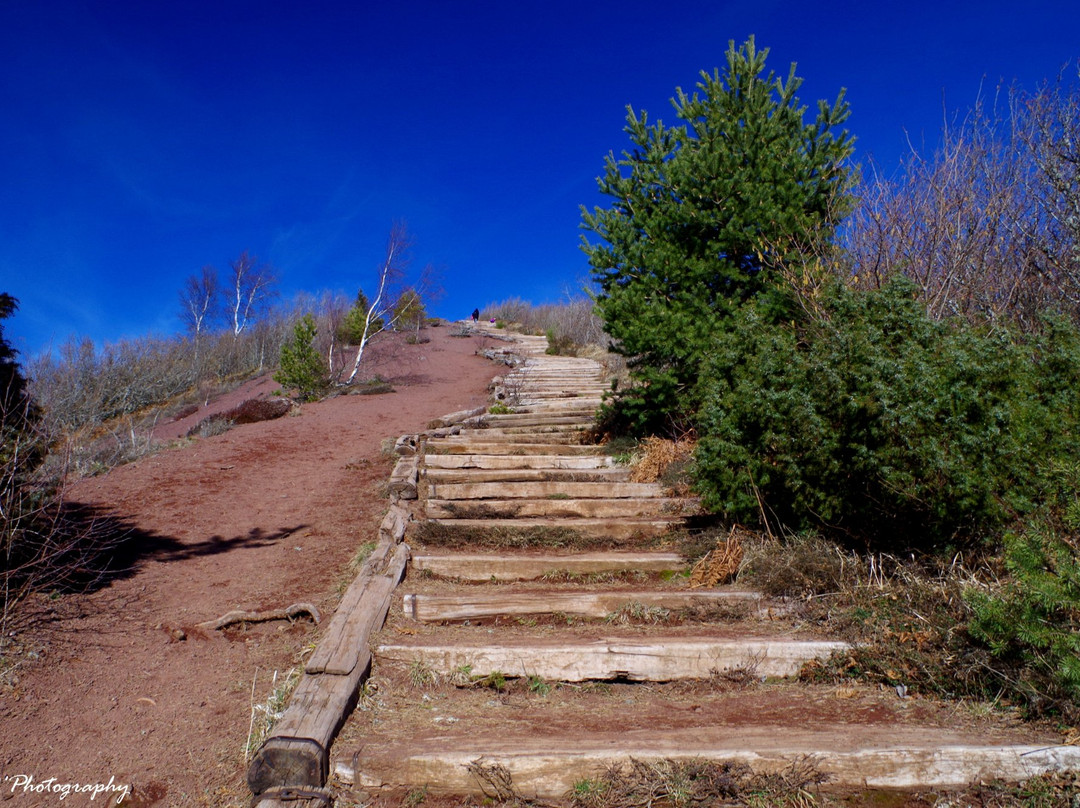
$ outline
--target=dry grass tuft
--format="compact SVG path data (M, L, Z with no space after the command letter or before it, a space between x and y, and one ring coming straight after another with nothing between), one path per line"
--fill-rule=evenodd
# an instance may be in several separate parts
M719 539L715 548L699 560L692 569L689 581L689 588L715 587L733 580L736 576L742 563L744 552L742 537L747 531L734 525L727 536Z
M688 437L677 441L651 436L641 442L638 452L639 456L631 471L630 482L657 482L672 465L687 461L693 453L694 441Z
M802 759L775 773L756 773L746 764L717 762L700 759L680 760L664 759L648 761L631 758L627 763L613 765L597 779L578 781L569 795L573 808L623 808L631 806L744 805L802 806L815 804L809 790L823 782L825 778L809 759Z
M515 789L510 771L500 763L487 763L481 758L468 763L467 769L477 782L484 796L489 800L495 800L505 803L521 803L522 799Z

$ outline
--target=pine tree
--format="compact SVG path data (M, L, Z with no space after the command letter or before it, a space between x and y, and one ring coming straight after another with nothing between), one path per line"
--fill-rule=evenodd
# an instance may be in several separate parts
M807 124L796 93L801 83L793 63L785 81L764 70L768 49L757 51L752 37L738 49L730 42L725 75L704 73L691 97L678 88L672 103L681 124L670 128L628 108L626 131L634 148L617 160L609 154L598 188L613 201L609 209L582 210L583 229L603 239L601 244L582 239L599 291L596 304L616 350L629 358L639 404L636 428L655 428L694 408L692 393L710 339L738 306L775 286L768 268L792 256L814 234L829 230L849 203L849 182L845 162L853 150L847 131L834 132L849 116L842 91L832 105L820 100L815 120Z
M409 329L418 331L426 317L426 309L419 293L415 289L409 288L402 292L392 307L392 319L396 328L400 330Z
M362 341L365 331L365 323L371 304L362 289L358 291L356 299L352 307L346 314L338 331L338 338L344 343L350 345L358 345ZM382 330L385 324L383 318L375 316L369 326L370 335Z
M314 319L310 314L305 314L303 318L295 324L293 338L281 346L280 368L273 378L284 387L296 389L301 399L310 400L326 385L327 377L326 369L321 357L314 347L313 342L317 329Z

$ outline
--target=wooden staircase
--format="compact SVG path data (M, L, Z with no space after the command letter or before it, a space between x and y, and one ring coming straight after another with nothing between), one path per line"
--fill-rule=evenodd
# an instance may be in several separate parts
M592 360L545 356L545 338L518 337L514 367L496 385L509 414L462 413L418 440L416 518L405 535L412 555L383 630L373 637L371 678L358 697L360 705L335 744L332 785L361 799L388 792L571 804L613 772L711 765L789 778L793 786L849 794L849 805L875 805L881 791L956 788L985 779L1020 780L1049 771L1080 769L1080 748L1031 727L1010 725L929 700L908 698L891 689L797 681L802 666L847 650L846 645L798 624L787 605L735 587L689 589L685 560L664 543L699 507L653 483L635 483L603 448L582 442L607 383L600 366Z

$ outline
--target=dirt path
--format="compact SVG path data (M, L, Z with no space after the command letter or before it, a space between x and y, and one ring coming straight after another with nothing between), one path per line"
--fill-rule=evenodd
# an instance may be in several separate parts
M54 620L40 636L41 658L19 670L15 687L0 694L0 801L16 806L101 805L106 795L68 794L62 803L57 784L133 784L130 806L247 806L244 751L252 705L266 700L274 672L283 675L320 632L308 621L264 623L205 633L192 626L235 609L266 609L306 600L329 616L338 600L345 567L359 545L370 539L388 503L381 490L393 462L380 451L383 440L423 428L429 420L447 412L485 403L494 365L475 355L479 338L453 338L445 327L430 329L431 343L402 347L394 362L378 368L397 390L392 394L342 397L302 407L299 415L242 427L152 456L74 486L71 498L120 519L132 533L125 572L91 595L54 601ZM277 385L263 382L232 398L269 394ZM184 434L190 423L161 428L166 438Z

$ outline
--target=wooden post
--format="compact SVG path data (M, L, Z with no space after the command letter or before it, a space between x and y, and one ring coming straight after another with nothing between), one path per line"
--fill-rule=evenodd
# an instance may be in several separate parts
M282 718L274 728L274 735L267 739L257 752L248 771L248 784L253 794L259 795L271 789L321 788L327 780L330 744L355 704L360 686L370 672L371 654L368 639L385 621L393 590L403 573L409 556L409 548L391 539L380 543L345 596L332 621L329 629L312 656Z

